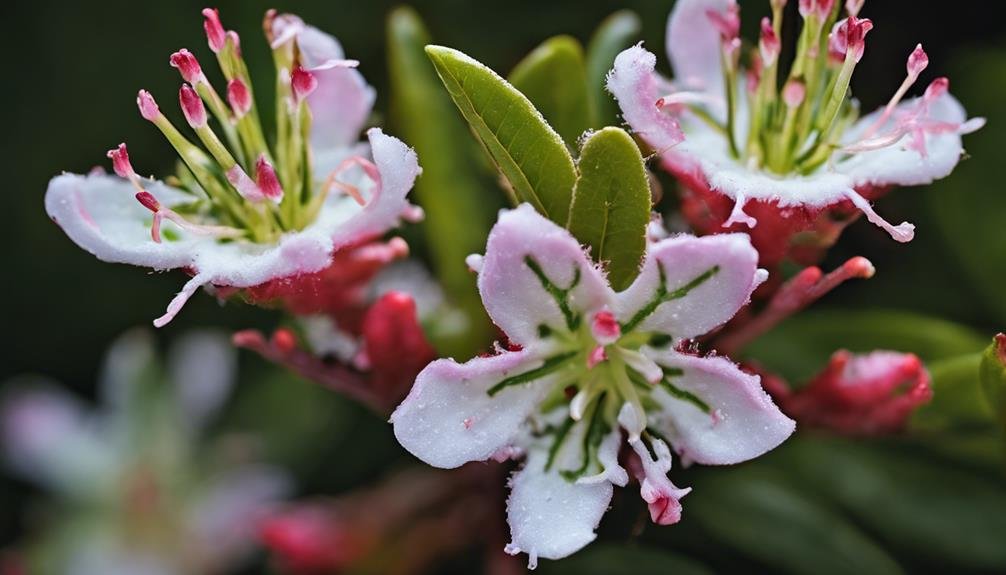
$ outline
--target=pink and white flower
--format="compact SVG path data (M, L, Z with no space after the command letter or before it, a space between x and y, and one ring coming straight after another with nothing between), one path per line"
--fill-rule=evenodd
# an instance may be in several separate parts
M681 352L677 344L704 334L723 324L747 303L753 290L766 278L746 234L730 234L706 237L676 236L650 243L639 276L629 288L617 294L571 234L524 205L502 213L490 234L485 256L470 256L468 265L478 273L478 285L486 310L516 349L460 364L451 359L435 360L420 373L411 392L392 416L396 437L405 448L430 465L449 469L469 462L527 454L523 468L512 477L508 513L512 539L507 552L527 552L532 568L540 557L563 558L588 544L611 499L614 485L625 486L630 478L617 457L624 438L640 456L641 492L656 523L672 523L679 518L679 499L689 490L676 488L666 477L673 448L685 463L732 464L756 457L781 444L794 430L794 423L780 412L759 385L759 377L746 374L724 357L698 357Z
M185 165L166 182L138 177L131 164L124 144L110 152L116 176L93 171L88 175L64 174L51 179L45 199L47 213L75 243L102 260L163 270L182 269L192 276L154 325L160 326L170 321L193 293L203 286L250 288L274 281L318 272L328 266L337 250L371 240L407 219L418 219L422 214L406 197L420 171L415 153L402 142L373 127L364 143L356 141L373 103L375 95L334 38L289 15L267 14L267 29L278 73L275 146L267 144L236 32L224 31L216 10L204 10L208 40L228 83L225 100L212 88L194 54L182 49L170 58L185 80L179 96L183 114L202 146L197 145L171 124L149 92L141 91L138 98L141 115L163 132Z
M858 105L847 97L849 80L864 51L866 34L873 24L852 14L840 20L840 2L801 2L802 27L798 52L787 81L779 81L778 37L782 29L782 3L772 3L773 17L762 22L761 54L755 54L750 89L745 89L734 48L724 43L722 19L738 17L736 0L681 0L676 2L667 24L667 45L676 80L668 80L655 72L656 57L639 44L620 53L606 83L620 105L625 121L658 154L662 166L682 181L688 189L686 201L716 204L709 196L722 196L734 205L724 213L712 205L716 226L736 230L762 223L790 234L815 229L814 217L833 207L860 211L899 242L911 241L915 231L912 223L890 224L875 212L869 202L891 187L927 184L950 174L963 154L961 136L982 127L984 119L968 119L962 105L946 91L946 79L937 79L920 98L902 100L929 62L920 44L908 58L906 80L885 108L858 119ZM771 205L775 215L757 207L759 203Z

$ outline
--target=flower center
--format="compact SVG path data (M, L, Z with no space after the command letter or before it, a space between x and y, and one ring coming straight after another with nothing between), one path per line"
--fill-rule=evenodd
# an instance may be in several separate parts
M974 130L971 126L928 121L928 105L945 90L946 78L936 80L915 108L907 111L895 109L928 64L928 57L919 44L908 58L906 78L877 119L851 144L843 143L843 136L858 117L858 105L847 96L852 75L865 50L865 37L874 25L870 20L856 17L863 2L847 2L848 17L838 21L842 3L835 0L800 0L799 11L803 21L792 65L784 78L780 67L781 34L785 1L771 0L772 16L762 19L759 45L749 51L745 81L741 82L741 42L739 38L739 6L732 4L724 11L710 11L707 16L720 35L725 94L722 101L711 94L701 98L683 90L661 98L656 105L660 108L673 111L685 107L699 120L709 125L725 137L730 155L743 165L781 175L813 173L823 165L859 153L894 145L907 136L913 137L911 146L924 155L924 134ZM747 116L746 132L740 125L742 107ZM739 105L743 90L746 106Z
M678 369L660 366L641 351L643 347L664 348L674 343L672 335L642 329L644 322L660 305L684 297L718 273L719 266L712 267L676 289L668 288L664 268L658 264L659 284L649 301L627 320L620 323L610 311L603 309L587 317L575 310L571 297L581 278L580 268L574 270L573 279L566 288L555 284L531 256L525 256L525 264L536 276L544 289L555 301L563 315L563 325L541 324L537 331L550 352L539 367L504 379L489 389L488 394L493 396L510 386L526 384L549 376L553 382L550 390L539 409L544 421L555 420L551 415L566 407L566 415L558 425L548 425L538 432L551 437L552 443L547 468L551 468L560 448L574 436L582 438L580 468L559 470L567 479L574 481L599 466L598 451L604 438L621 424L619 417L624 405L629 405L638 427L637 434L646 430L656 435L660 434L647 428L647 412L659 409L659 404L650 396L658 386L673 398L691 403L706 413L710 413L710 407L701 398L674 385L673 379L683 373ZM573 433L577 425L586 426L578 433Z
M366 201L359 188L338 179L356 166L378 186L380 177L375 166L364 158L351 157L322 179L315 178L310 136L313 116L306 100L319 84L312 71L305 68L295 39L304 24L292 17L267 12L265 26L277 72L275 121L276 131L272 144L267 141L248 70L241 53L238 33L224 30L215 9L203 10L207 38L227 82L226 102L207 79L194 55L185 48L171 55L170 64L178 69L185 82L179 91L179 102L186 120L201 146L182 134L162 112L150 93L142 89L136 99L142 116L162 132L182 160L169 183L193 196L191 201L165 208L146 190L130 165L124 144L108 153L117 174L130 180L137 189L137 199L154 214L150 229L154 241L162 241L161 221L168 220L187 232L211 235L225 241L240 239L261 243L272 243L285 232L303 229L315 220L332 191L345 194L361 205ZM331 59L318 68L354 67L355 61ZM210 115L215 120L216 130L211 126ZM172 240L174 236L164 232L163 237Z

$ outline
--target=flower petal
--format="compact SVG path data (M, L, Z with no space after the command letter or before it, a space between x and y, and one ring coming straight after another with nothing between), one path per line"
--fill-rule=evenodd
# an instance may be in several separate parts
M694 402L668 392L663 385L658 385L651 395L662 407L661 411L648 414L653 426L665 434L678 454L685 460L714 465L739 463L763 454L781 444L795 430L795 422L780 411L761 387L759 377L742 372L738 367L725 358L709 357L703 358L644 348L645 352L661 366L682 370L682 375L671 377L670 382L677 390L698 399L710 409L708 413Z
M222 333L208 330L189 332L172 346L168 359L168 365L182 417L191 428L199 429L221 407L228 397L236 376L237 364L237 354L228 337Z
M721 56L721 41L718 30L712 24L707 14L710 11L723 12L732 4L733 0L677 0L669 17L666 30L666 43L669 57L676 79L688 86L701 88L717 95L722 93L723 87Z
M636 45L625 50L616 57L613 68L607 77L606 86L618 101L624 119L636 134L640 135L645 141L658 151L666 150L682 141L685 137L676 119L657 107L657 101L662 95L659 88L659 80L655 70L656 56L640 46Z
M595 530L608 506L613 493L612 483L605 482L591 484L571 483L558 473L544 470L548 457L547 450L538 448L530 450L525 466L512 477L507 509L512 541L505 549L510 555L524 552L529 555L529 568L535 569L539 557L558 560L579 550L595 539Z
M548 377L533 382L509 386L490 397L488 390L504 379L539 367L545 362L536 354L527 349L488 357L478 357L460 365L452 359L440 359L428 365L418 376L408 396L391 416L395 435L401 445L418 458L435 467L454 468L467 462L485 460L509 446L521 430L523 423L548 389Z
M535 264L546 279L560 289L571 289L569 295L569 314L579 314L584 321L587 314L608 304L612 295L606 281L570 233L539 214L527 203L512 210L503 210L490 233L478 280L478 285L486 310L496 325L500 327L513 342L526 347L540 338L539 326L546 325L554 329L567 329L568 319L554 296L543 285L543 281L531 266Z
M836 165L836 170L851 178L852 187L899 185L904 186L924 185L949 175L960 160L963 150L961 135L955 129L937 133L927 133L925 137L926 157L915 150L907 149L903 142L873 151L858 153ZM961 104L947 92L929 104L928 120L961 126L966 120L966 114ZM846 140L852 142L872 124L883 111L879 110L859 120L847 133ZM919 105L918 98L900 103L892 117L907 113L911 108Z
M764 278L757 270L758 255L746 234L719 234L699 238L684 235L670 238L650 245L640 274L631 286L616 296L616 315L626 328L638 317L642 317L637 325L639 329L672 335L677 340L691 338L704 334L727 321L749 300L751 294ZM659 295L662 275L665 288L670 295L676 290L687 291L687 295L661 303L647 316L642 316Z
M376 92L355 68L327 65L333 61L343 60L345 55L341 45L336 38L310 25L304 25L297 34L297 42L305 68L311 70L318 82L317 88L307 98L312 115L312 127L311 138L312 146L318 151L349 146L356 141L369 116L376 98Z

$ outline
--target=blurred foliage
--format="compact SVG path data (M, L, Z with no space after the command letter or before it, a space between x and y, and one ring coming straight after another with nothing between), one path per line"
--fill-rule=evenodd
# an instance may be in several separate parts
M1002 285L1006 278L1006 206L999 175L1006 123L1001 103L1006 95L1006 52L995 47L1006 31L981 0L961 0L950 7L903 0L870 1L863 12L877 24L852 88L867 110L883 102L902 80L905 54L922 38L932 61L921 82L946 74L971 115L988 116L989 126L966 140L970 156L949 179L923 190L898 190L882 201L886 217L916 222L920 235L911 245L897 245L867 223L853 224L824 267L854 255L868 255L880 271L874 280L849 284L751 346L746 354L798 383L815 374L837 347L865 351L879 347L917 353L930 363L937 395L931 409L920 414L918 438L871 442L804 435L756 462L730 468L674 470L675 482L697 489L686 498L683 523L666 529L649 526L633 489L623 490L602 527L602 540L567 561L542 564L545 573L699 573L750 570L795 573L849 572L1006 572L1006 496L997 437L987 431L992 412L978 407L978 354L1006 319ZM4 41L10 55L5 106L4 174L9 178L3 240L6 306L1 377L30 371L49 374L88 396L103 351L118 333L156 317L184 279L181 274L150 274L136 268L97 263L45 220L42 198L48 178L62 170L84 171L105 161L104 151L126 138L139 172L165 174L172 168L169 147L137 114L132 100L138 87L170 95L180 83L166 56L182 46L206 55L198 2L183 0L159 7L122 0L70 3L50 1L12 4ZM272 63L258 27L266 7L290 10L338 37L380 95L375 120L416 147L427 170L415 192L432 225L452 233L417 241L416 254L425 255L477 325L473 283L459 258L480 247L501 194L480 163L478 144L468 134L419 49L426 39L461 50L496 70L512 70L531 50L557 35L586 73L587 97L568 110L564 99L553 106L572 118L560 120L538 96L533 99L570 142L588 109L591 128L615 122L612 102L600 89L602 72L619 48L640 38L659 54L671 0L618 2L520 1L473 7L462 0L414 2L429 31L406 9L384 24L395 2L229 0L217 3L227 27L239 30L253 77L267 78ZM260 433L268 456L294 470L304 493L334 493L365 485L406 460L386 423L326 391L246 357L237 400L220 427ZM277 321L275 314L244 306L221 307L201 293L161 336L169 340L193 326L264 327ZM24 534L28 485L0 477L0 547ZM744 1L744 27L749 38L766 7L764 2ZM673 199L661 206L673 216Z

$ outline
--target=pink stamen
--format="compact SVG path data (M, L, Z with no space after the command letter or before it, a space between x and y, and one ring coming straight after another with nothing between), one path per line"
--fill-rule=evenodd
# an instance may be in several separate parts
M259 187L247 174L239 165L236 164L226 171L225 175L228 181L239 193L246 200L257 203L263 201L266 197Z
M248 114L252 106L252 100L246 84L239 78L234 78L228 83L227 90L227 95L228 101L237 119L241 119Z
M847 11L849 15L853 16L857 16L865 3L865 0L847 0L845 6Z
M317 80L313 74L301 66L296 66L291 75L291 84L295 105L301 102L316 89L318 84Z
M238 58L242 57L240 38L236 31L231 30L226 32L226 40L229 41L231 46L233 47L234 53Z
M151 94L145 90L140 90L137 97L137 104L143 118L152 122L158 119L160 116L159 108Z
M268 198L277 203L281 201L284 194L283 188L280 183L273 166L269 163L264 154L261 154L256 163L256 182L262 193Z
M757 220L744 211L744 207L747 200L744 195L738 193L735 199L735 202L730 215L726 221L721 226L727 228L739 223L744 224L749 228L754 228L757 224Z
M706 15L709 20L717 30L725 43L736 39L739 35L741 22L740 21L740 7L733 1L723 12L712 10L707 10Z
M606 350L603 346L597 345L590 353L587 358L587 365L588 369L592 369L598 364L607 360Z
M186 49L182 49L170 55L170 65L175 68L178 69L184 81L194 85L207 81L205 76L198 61L194 55Z
M187 84L183 84L180 89L179 94L179 102L187 122L193 129L204 128L207 124L207 116L204 104L198 94Z
M114 172L120 177L133 181L136 177L135 171L132 168L128 153L127 148L125 143L121 143L115 148L108 151L106 155L112 160Z
M781 43L779 37L775 32L771 21L768 17L764 17L761 21L761 35L759 43L759 50L762 60L762 64L767 67L772 66L776 61L781 49Z
M906 66L907 72L907 76L899 88L889 101L880 117L871 125L863 135L863 139L868 139L880 129L888 120L893 112L904 96L917 80L922 71L928 66L929 61L928 56L919 43L908 58Z
M224 48L226 41L226 34L220 20L218 10L216 9L207 8L202 10L202 14L205 18L204 25L204 29L207 36L209 48L215 53L219 53Z
M602 345L607 345L615 342L621 335L621 328L613 313L607 310L602 310L594 315L591 324L591 328L592 334L596 341Z
M806 88L803 82L796 80L792 80L787 82L783 90L782 96L783 100L787 107L792 108L796 108L802 104L806 95Z
M378 194L381 188L381 176L377 166L370 161L360 156L353 156L340 163L326 179L322 187L323 193L327 193L330 188L334 187L348 194L361 206L366 205L366 201L357 187L335 180L338 176L355 165L360 166L371 180L376 184L374 195Z
M864 213L869 221L888 232L891 237L898 242L905 243L911 241L914 237L914 232L915 226L907 221L895 226L891 224L874 211L869 202L854 190L850 189L845 191L846 196L860 211Z
M152 212L156 213L160 211L161 207L159 201L150 193L146 191L142 191L135 194L136 199L146 208Z
M153 325L158 328L162 327L171 321L184 306L190 297L201 287L210 281L208 277L200 274L193 277L184 285L181 291L169 303L165 314L154 320Z

